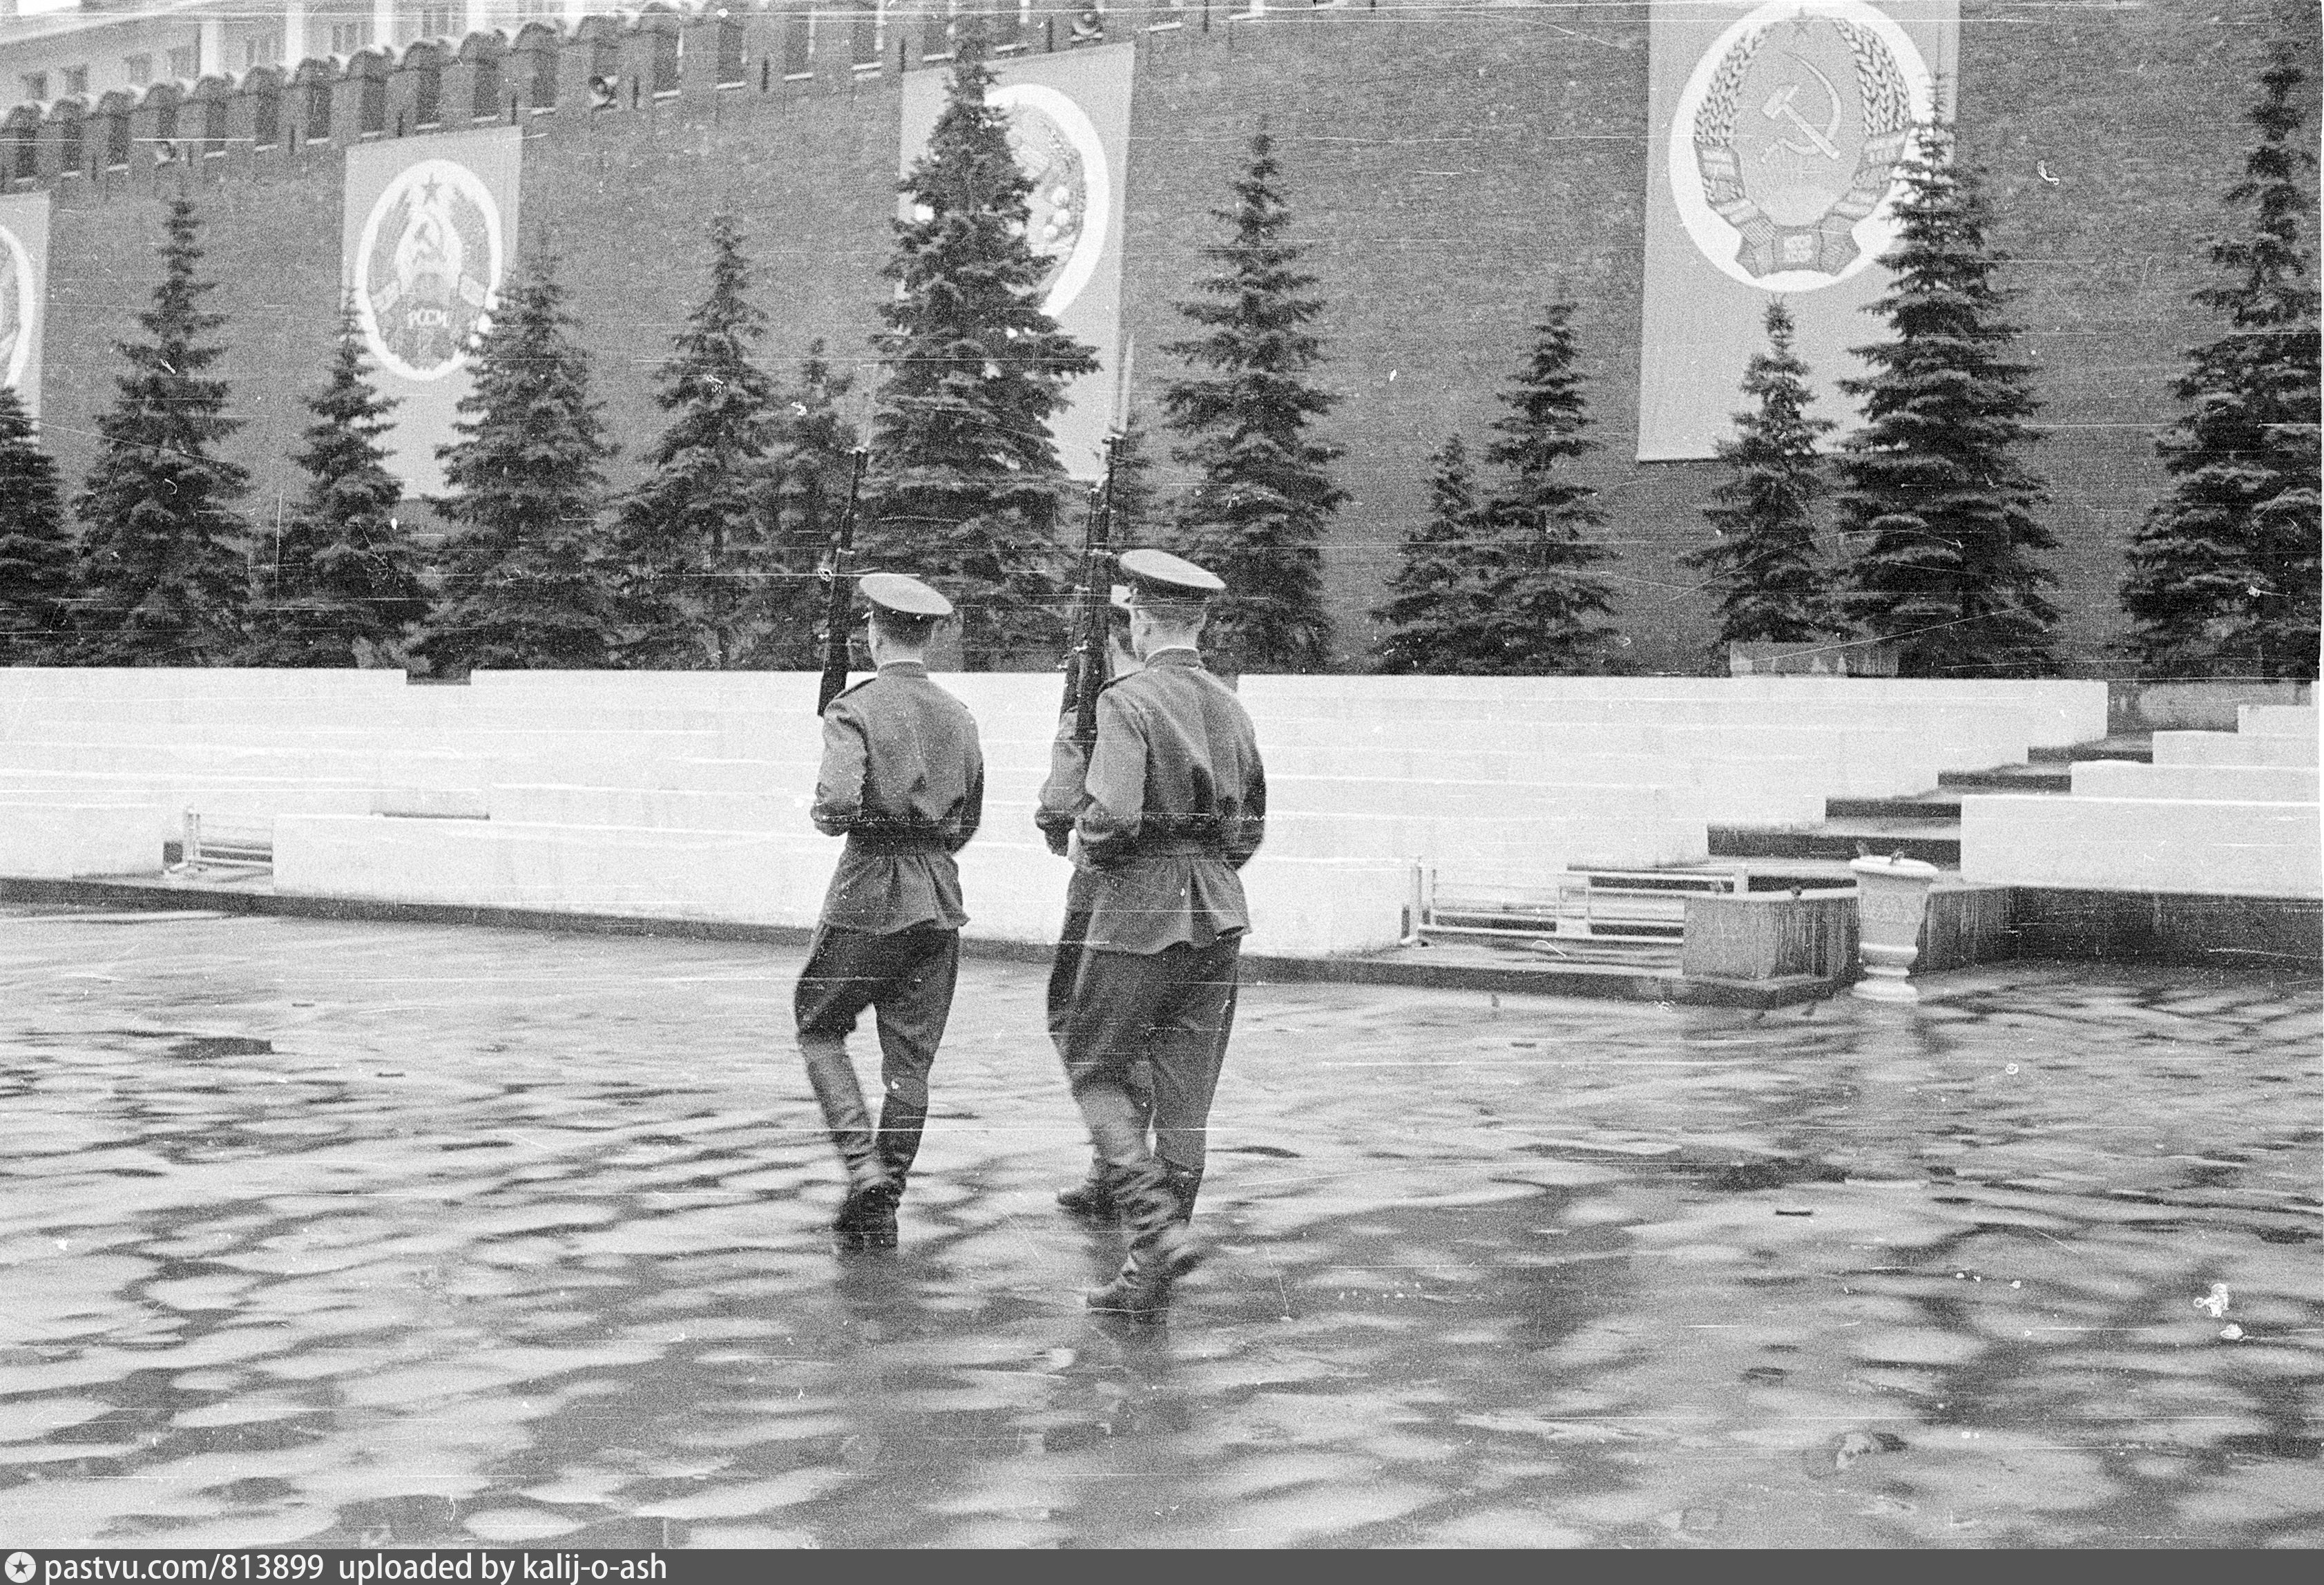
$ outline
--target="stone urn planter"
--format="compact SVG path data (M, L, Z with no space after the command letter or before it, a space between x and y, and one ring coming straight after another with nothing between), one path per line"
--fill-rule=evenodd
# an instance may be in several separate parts
M1851 988L1854 997L1880 1002L1913 1003L1919 998L1907 978L1916 958L1929 889L1939 872L1934 865L1908 858L1867 856L1852 861L1849 867L1857 878L1860 966L1864 976Z

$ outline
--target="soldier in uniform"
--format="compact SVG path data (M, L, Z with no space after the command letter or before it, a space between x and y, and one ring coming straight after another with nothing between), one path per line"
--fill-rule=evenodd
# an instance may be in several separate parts
M966 920L954 854L973 836L981 818L983 773L976 725L964 705L930 679L924 658L929 640L953 607L936 590L901 574L872 573L859 579L858 590L871 607L870 646L877 675L835 696L824 716L824 743L812 816L819 831L846 839L794 998L800 1052L849 1183L832 1230L842 1249L893 1248L897 1209L921 1139L928 1102L927 1077L947 1019L956 978L959 929ZM882 1056L883 1100L876 1135L844 1044L865 1008L874 1009Z
M1129 1254L1117 1280L1088 1295L1091 1308L1150 1321L1166 1315L1172 1283L1201 1258L1183 1212L1203 1172L1207 1118L1232 1017L1240 945L1249 922L1238 871L1261 845L1265 812L1265 779L1250 717L1231 692L1204 668L1197 646L1210 598L1224 586L1207 570L1163 551L1126 551L1119 564L1130 581L1132 641L1143 668L1100 694L1096 738L1074 826L1093 869L1086 941L1066 1012L1063 1044L1068 1082L1111 1179L1112 1198L1131 1234ZM1148 1147L1130 1090L1130 1069L1141 1057L1152 1064L1154 1147Z
M1035 819L1052 852L1073 860L1064 924L1047 990L1047 1028L1062 1057L1065 1019L1085 943L1093 878L1072 829L1081 803L1087 760L1087 749L1074 739L1074 714L1068 709L1061 720L1053 746L1052 769L1040 791ZM1058 1205L1069 1214L1093 1226L1113 1226L1119 1221L1105 1159L1094 1153L1085 1181L1056 1194ZM1107 611L1106 675L1110 684L1139 670L1140 665L1130 641L1130 590L1126 585L1114 585ZM1150 1064L1141 1059L1131 1064L1126 1080L1143 1134L1150 1122L1152 1107Z

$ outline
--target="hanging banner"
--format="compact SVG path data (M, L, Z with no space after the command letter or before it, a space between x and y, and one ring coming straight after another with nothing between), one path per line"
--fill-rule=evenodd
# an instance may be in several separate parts
M1812 370L1815 413L1849 429L1858 409L1837 387L1865 370L1848 349L1882 339L1881 325L1861 310L1886 292L1890 275L1877 261L1895 239L1894 207L1914 125L1931 116L1937 84L1956 79L1958 0L1665 0L1649 9L1649 143L1638 460L1709 458L1744 401L1738 386L1748 360L1766 346L1764 316L1769 297L1783 296L1796 324L1795 351Z
M1102 469L1102 448L1120 391L1121 236L1134 46L1126 44L1004 60L994 64L997 81L988 97L1010 116L1011 149L1033 185L1028 233L1035 253L1046 261L1044 309L1066 333L1096 349L1099 368L1067 386L1066 401L1050 420L1060 458L1070 476L1091 480ZM899 173L905 175L924 152L945 103L948 68L930 68L904 75Z
M45 191L0 196L0 382L14 389L28 412L36 417L40 412L49 226L49 194Z
M347 150L343 220L343 288L352 299L379 392L397 402L385 437L389 467L412 495L440 493L445 484L436 449L452 439L457 403L470 390L473 347L515 256L521 134L512 126L358 144Z

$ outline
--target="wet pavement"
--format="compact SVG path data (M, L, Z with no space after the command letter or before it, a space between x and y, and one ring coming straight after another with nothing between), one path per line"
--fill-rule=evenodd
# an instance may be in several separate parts
M1249 987L1219 1101L1201 1221L1217 1248L1162 1330L1093 1322L1079 1302L1120 1251L1050 1209L1086 1157L1039 1016L1039 969L965 964L928 1137L894 1256L834 1256L824 1231L839 1181L786 1036L797 954L759 946L246 917L110 915L0 908L0 1544L742 1545L2324 1545L2324 1290L2316 983L2123 965L2015 967L1943 976L1917 1012L1840 1000L1767 1012L1316 985Z

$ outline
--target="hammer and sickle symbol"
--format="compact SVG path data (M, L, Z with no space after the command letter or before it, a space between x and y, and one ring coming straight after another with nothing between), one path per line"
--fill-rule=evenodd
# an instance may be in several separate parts
M1797 82L1788 83L1770 96L1761 108L1762 115L1772 121L1789 121L1808 142L1804 147L1784 138L1775 145L1797 154L1819 153L1836 162L1842 157L1832 138L1842 120L1841 97L1828 77L1803 57L1787 51L1786 54L1816 80L1824 90L1830 113L1828 123L1820 131L1800 114L1793 102L1802 85Z

